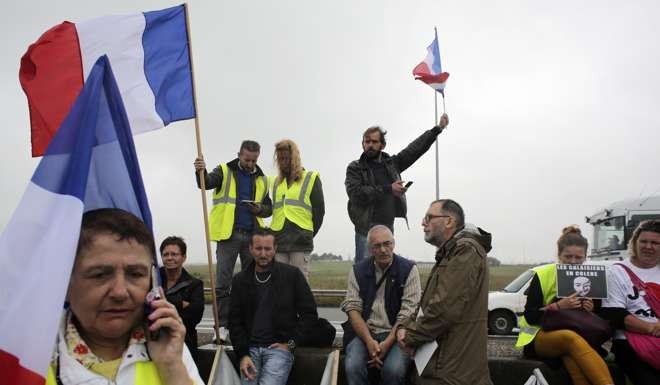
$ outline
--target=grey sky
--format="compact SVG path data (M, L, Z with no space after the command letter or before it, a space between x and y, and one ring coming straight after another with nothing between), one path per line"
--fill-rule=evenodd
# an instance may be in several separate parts
M361 132L376 123L388 130L388 152L397 152L433 123L433 90L412 78L411 69L423 59L437 25L444 71L451 72L446 91L450 127L439 136L441 197L451 197L463 205L469 221L493 233L493 256L507 262L533 262L553 259L555 242L563 226L577 222L588 235L592 234L583 219L610 202L658 191L660 158L657 102L660 98L660 24L660 3L653 1L497 1L325 1L288 0L273 2L244 1L238 2L192 1L190 5L194 55L204 155L209 165L232 160L242 139L256 139L262 144L261 166L271 173L273 142L286 137L298 142L305 167L320 171L326 198L326 220L315 242L315 251L354 255L353 227L346 215L345 165L360 155ZM4 228L18 202L39 159L31 159L27 102L18 82L19 57L43 32L64 20L79 21L99 16L155 10L178 4L170 1L117 0L110 2L78 1L25 1L6 4L0 17L3 56L0 60L0 101L3 105L0 174L0 228ZM159 242L166 235L179 234L188 240L190 261L206 262L199 190L195 188L192 161L196 157L193 120L171 125L162 130L136 136L136 144ZM402 219L396 221L397 252L418 260L432 260L434 248L424 243L420 223L429 202L435 197L433 148L403 175L415 183L408 192L410 232Z

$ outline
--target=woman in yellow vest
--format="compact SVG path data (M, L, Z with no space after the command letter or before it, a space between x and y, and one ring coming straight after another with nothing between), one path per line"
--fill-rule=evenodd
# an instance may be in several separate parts
M58 335L53 359L47 377L46 385L107 384L126 385L130 384L151 385L165 384L204 385L191 356L184 344L185 328L174 306L165 300L161 289L162 299L150 301L151 314L145 315L145 300L150 287L155 246L151 233L145 224L131 213L117 209L100 209L87 212L83 216L78 248L66 298L69 306L63 317ZM158 333L157 337L148 336L149 332Z
M278 174L273 183L272 192L273 212L270 227L275 233L277 246L276 261L293 265L299 268L307 280L309 280L308 267L313 246L313 238L318 232L322 224L325 212L323 192L319 172L304 169L300 154L297 144L288 138L275 143L274 159L278 169Z
M579 309L592 312L598 303L586 298L579 298L575 295L557 300L556 263L533 268L536 273L531 282L528 291L524 314L519 320L520 332L516 347L524 347L524 355L531 358L557 358L561 359L569 374L574 385L605 385L614 383L607 366L601 357L582 337L572 330L543 331L539 326L544 313L561 309ZM580 229L576 226L569 226L564 228L557 242L559 263L566 264L581 264L585 261L588 245L587 239L582 236Z

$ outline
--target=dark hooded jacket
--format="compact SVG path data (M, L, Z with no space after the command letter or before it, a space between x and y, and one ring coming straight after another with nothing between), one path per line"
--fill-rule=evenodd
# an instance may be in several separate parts
M414 316L404 321L401 326L408 331L404 343L415 348L425 343L436 340L438 345L429 362L417 380L416 384L463 385L491 385L488 364L487 350L488 276L487 252L491 249L491 235L481 229L468 225L439 247L436 254L436 262L428 279L420 304L421 312L416 312Z
M374 204L383 194L391 194L391 190L386 187L376 185L374 175L368 165L366 157L363 153L360 159L351 162L347 167L345 185L348 196L348 213L357 233L367 235L373 214ZM442 130L439 126L435 126L421 135L400 152L391 156L385 152L381 152L381 160L384 164L388 175L393 181L401 180L401 173L408 168L428 150ZM395 217L406 218L407 210L405 195L395 198Z

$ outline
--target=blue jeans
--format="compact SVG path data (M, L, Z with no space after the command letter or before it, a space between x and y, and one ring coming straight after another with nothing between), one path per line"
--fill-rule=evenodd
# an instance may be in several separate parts
M369 253L367 241L367 236L360 234L356 232L355 235L355 253L354 264L358 263L369 256Z
M369 376L367 364L368 358L368 351L362 340L357 336L345 347L346 356L344 361L346 380L348 385L369 385ZM381 380L379 384L386 385L403 385L405 382L407 370L412 359L401 351L396 341L392 346L385 358L380 373ZM381 342L386 338L389 333L380 333L373 336L376 341Z
M219 324L223 327L228 327L229 303L229 298L233 273L237 257L240 253L241 270L250 263L252 257L249 251L250 233L245 233L234 230L230 238L226 240L217 242L216 253L216 299L218 307Z
M256 368L256 376L254 381L250 381L241 372L241 381L242 385L286 385L289 374L293 364L294 358L292 353L279 349L264 347L249 347L249 353L250 357Z

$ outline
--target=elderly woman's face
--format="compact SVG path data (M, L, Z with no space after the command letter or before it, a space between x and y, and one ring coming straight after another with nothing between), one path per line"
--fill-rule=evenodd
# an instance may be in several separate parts
M123 339L128 336L132 329L143 317L143 305L150 283L151 258L147 247L132 240L118 241L115 234L102 234L95 237L93 243L81 252L76 259L69 286L68 297L72 311L79 322L83 336L97 340Z

